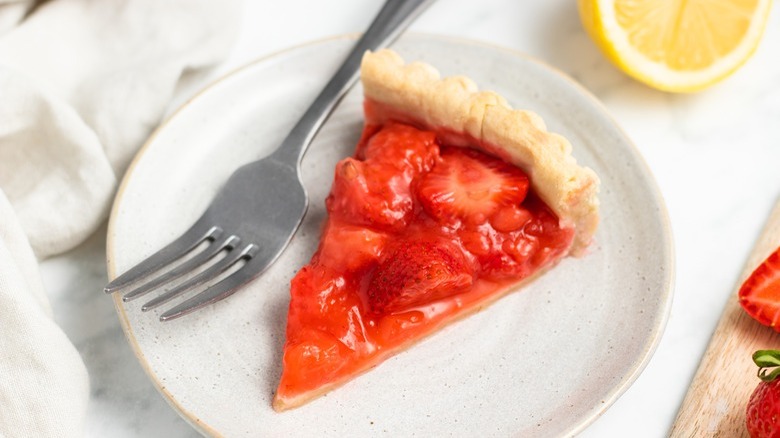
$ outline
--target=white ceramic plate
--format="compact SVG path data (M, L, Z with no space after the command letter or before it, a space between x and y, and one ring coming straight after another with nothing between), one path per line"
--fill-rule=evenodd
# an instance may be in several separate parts
M622 394L646 365L661 335L670 307L673 272L673 252L666 210L651 174L635 148L594 98L565 76L540 63L513 52L466 41L411 34L393 46L408 60L423 60L437 66L444 75L467 74L482 87L502 93L514 107L538 111L551 129L571 139L578 161L593 168L601 177L602 220L592 252L583 259L568 259L520 293L511 294L489 309L447 328L341 388L299 409L279 414L271 410L271 399L279 377L288 302L288 282L315 250L335 162L351 154L362 128L362 89L358 86L350 92L311 146L301 169L312 202L302 227L280 260L267 273L230 298L175 322L159 323L157 312L141 313L143 299L125 304L115 297L119 318L142 366L169 403L202 433L230 436L362 436L380 434L391 436L548 436L574 434L591 422ZM189 227L205 208L220 184L241 164L271 152L332 73L353 42L346 36L294 48L247 66L212 85L161 126L137 156L123 182L112 213L108 237L108 268L112 278L154 252Z

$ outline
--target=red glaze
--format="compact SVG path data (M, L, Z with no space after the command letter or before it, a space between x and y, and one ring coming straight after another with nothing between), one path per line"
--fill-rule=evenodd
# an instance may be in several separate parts
M332 191L326 202L329 215L317 253L292 281L283 372L277 395L284 397L295 397L366 369L384 359L383 351L390 351L429 333L460 314L487 302L488 298L559 258L572 242L573 232L561 229L556 215L529 190L529 179L519 168L473 149L442 145L436 133L392 121L381 127L367 125L354 157L337 164Z

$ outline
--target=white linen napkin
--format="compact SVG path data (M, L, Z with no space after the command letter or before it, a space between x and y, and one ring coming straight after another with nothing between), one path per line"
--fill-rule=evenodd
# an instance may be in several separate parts
M33 8L30 0L0 0L0 436L80 436L88 398L88 376L78 353L53 320L37 268L37 259L69 250L80 243L106 219L117 183L133 155L161 118L179 82L215 64L227 54L239 25L239 0L51 0Z

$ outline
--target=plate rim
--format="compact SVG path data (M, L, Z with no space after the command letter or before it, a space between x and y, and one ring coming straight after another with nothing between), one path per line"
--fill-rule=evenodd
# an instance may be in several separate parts
M542 67L574 88L609 121L625 141L624 145L637 158L636 163L649 177L649 188L658 202L660 225L665 237L661 246L663 259L668 261L668 266L664 266L665 276L659 296L664 304L644 350L631 364L630 371L624 374L620 381L609 390L601 403L589 409L580 422L564 432L564 436L573 436L579 434L599 418L632 386L648 365L659 345L669 320L674 296L676 273L676 253L672 226L665 200L653 172L639 149L601 101L586 88L563 71L545 61L516 49L477 39L423 32L406 32L401 37L434 39L454 44L478 46L505 53ZM116 279L116 267L112 258L114 251L115 222L124 193L132 178L133 171L156 138L176 117L204 95L241 73L256 65L300 49L339 40L356 40L361 33L344 33L314 39L277 50L229 70L205 85L167 116L152 132L136 153L125 171L113 201L108 222L106 238L106 262L109 281ZM119 294L113 294L113 301L124 335L140 365L156 389L180 417L201 434L218 437L223 435L183 406L165 387L151 368L135 336Z

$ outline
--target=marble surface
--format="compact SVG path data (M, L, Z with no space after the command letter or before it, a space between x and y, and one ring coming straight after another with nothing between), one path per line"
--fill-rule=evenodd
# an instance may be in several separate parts
M566 0L546 1L490 0L439 0L412 26L411 31L455 36L488 42L530 54L567 73L599 98L643 153L665 196L672 223L677 253L677 283L673 306L664 336L647 368L627 392L580 436L587 437L621 436L656 437L666 436L725 302L730 296L742 266L780 190L780 63L776 55L780 49L780 15L773 11L763 41L753 58L731 78L711 89L694 95L673 95L650 89L623 75L604 59L581 29L574 1ZM193 436L195 432L164 401L144 375L123 336L111 299L101 292L105 281L105 225L77 249L41 263L44 280L57 320L81 353L90 374L91 398L85 426L86 437ZM321 37L361 31L378 8L380 0L288 0L282 3L247 0L240 36L228 61L208 78L200 78L206 82L261 56ZM171 110L188 98L202 83L180 89Z

